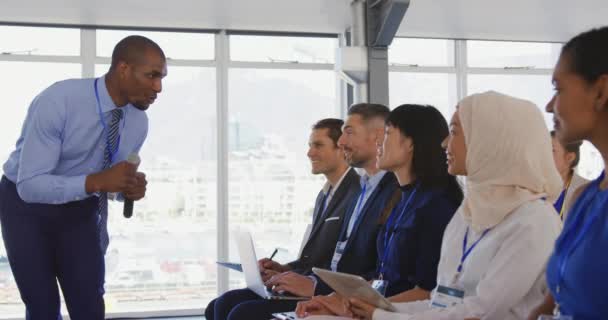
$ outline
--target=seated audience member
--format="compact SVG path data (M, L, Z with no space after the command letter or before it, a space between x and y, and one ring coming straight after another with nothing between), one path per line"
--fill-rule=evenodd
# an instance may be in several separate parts
M312 267L324 267L331 258L344 218L345 213L352 202L359 193L359 176L355 170L349 167L346 161L343 149L336 144L342 133L343 120L330 118L318 121L312 128L309 140L309 149L307 155L310 160L313 174L322 174L326 177L327 182L317 196L313 213L313 222L311 232L299 258L287 264L280 264L265 258L259 261L263 271L263 277L268 277L276 273L290 270L299 273L309 273ZM207 307L205 313L206 319L226 319L234 304L260 299L256 294L247 289L229 291L218 299L212 301Z
M551 131L553 151L553 156L556 167L562 178L563 184L563 189L558 199L554 204L554 207L559 214L561 221L566 218L568 210L576 200L575 193L576 190L583 185L588 183L589 181L578 175L575 171L580 159L580 147L583 142L579 141L566 144L560 141L555 135L555 131Z
M397 177L402 193L401 201L393 210L378 238L377 244L378 258L376 278L386 282L386 296L391 296L392 301L408 301L429 299L431 290L436 286L437 267L444 230L462 201L463 193L455 177L448 174L445 151L441 148L441 142L448 136L448 127L446 121L438 110L431 106L409 105L402 105L393 110L386 121L386 129L384 141L379 151L378 168L393 172ZM340 297L334 294L327 296L317 296L310 301L298 303L297 312L301 317L307 314L321 314L351 316L350 310L344 308Z
M608 250L608 178L605 173L608 156L608 26L585 32L571 39L563 48L553 74L553 83L557 92L547 106L547 111L554 114L555 128L557 137L566 143L587 140L598 149L604 160L604 170L599 177L585 187L579 188L581 194L570 209L561 234L555 243L554 251L548 263L546 277L550 292L543 303L528 318L536 320L539 314L558 314L562 319L587 320L608 318L608 300L605 293L608 286L608 259L605 254Z
M446 142L449 173L467 177L465 199L445 231L438 270L437 287L433 290L430 300L394 304L399 312L390 312L376 308L358 299L349 299L347 305L356 317L364 319L460 320L468 318L513 320L526 318L533 306L542 300L545 286L544 267L560 228L560 222L551 204L544 199L554 200L560 192L561 180L552 160L550 137L541 114L535 104L494 92L471 95L460 102L450 124L450 135Z

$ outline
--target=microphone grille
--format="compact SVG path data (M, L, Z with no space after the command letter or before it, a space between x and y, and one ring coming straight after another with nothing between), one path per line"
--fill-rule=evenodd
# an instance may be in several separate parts
M129 163L137 165L139 164L141 160L138 154L136 153L132 153L128 156L127 160Z

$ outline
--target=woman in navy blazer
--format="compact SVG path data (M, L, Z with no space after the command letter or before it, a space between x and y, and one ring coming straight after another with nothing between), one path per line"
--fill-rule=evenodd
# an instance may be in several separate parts
M386 281L386 295L396 302L429 299L431 291L435 286L443 232L463 199L462 190L455 177L448 174L445 151L441 148L441 143L448 134L447 122L438 110L431 106L413 105L401 105L391 112L386 122L386 133L382 146L379 146L378 168L394 172L398 180L402 193L400 202L386 218L385 224L377 239L377 248L378 254L376 278ZM319 314L349 316L354 316L336 296L319 296L298 305L297 313L301 317L308 315Z

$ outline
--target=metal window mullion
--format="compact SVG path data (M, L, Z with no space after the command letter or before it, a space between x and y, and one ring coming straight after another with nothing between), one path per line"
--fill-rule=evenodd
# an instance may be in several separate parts
M95 77L95 67L96 45L96 30L88 29L80 29L81 49L82 73L82 78L90 78Z
M466 68L466 74L482 74L503 75L552 75L552 69L536 69L514 68L482 68L477 67L473 68Z
M224 30L215 36L215 54L217 63L216 68L217 126L217 192L217 257L218 261L226 261L229 256L229 241L228 237L229 227L228 204L229 196L229 170L228 129L229 125L228 120L228 94L229 40ZM227 269L217 265L218 285L217 289L218 295L228 290L229 286L229 277Z
M167 61L167 66L194 67L215 67L217 63L212 60L173 60L171 59ZM111 58L107 57L95 57L94 60L95 64L111 64Z
M392 65L394 66L389 66L389 72L396 72L419 73L456 73L457 69L454 67L438 67L424 66L420 67L410 66L396 66Z
M0 55L0 61L31 62L39 62L60 63L82 63L81 56L59 56L37 55Z
M283 63L261 62L253 62L233 61L229 61L229 68L254 69L276 69L299 70L334 70L334 64L325 64L303 63Z
M467 94L468 87L467 78L467 44L465 40L455 40L455 58L456 74L457 96L458 101L462 100ZM454 105L454 110L450 110L453 112L456 110Z

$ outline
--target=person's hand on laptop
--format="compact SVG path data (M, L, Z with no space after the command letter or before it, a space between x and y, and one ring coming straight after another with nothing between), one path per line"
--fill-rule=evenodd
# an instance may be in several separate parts
M270 287L271 285L273 292L287 292L292 294L296 296L305 297L309 297L313 296L314 292L314 284L313 280L308 277L292 272L286 272L274 276L269 280L265 284Z
M275 271L270 269L266 269L266 270L260 272L262 279L262 281L265 283L269 281L272 277L281 273L282 272ZM272 288L268 286L267 286L270 290Z
M371 320L376 307L359 299L355 298L351 298L345 301L345 308L349 309L354 315L358 319Z
M301 318L314 315L327 315L348 317L352 317L355 315L349 309L345 307L345 302L342 297L334 293L327 296L314 296L311 300L297 303L296 314Z
M261 272L263 273L267 270L271 270L280 273L286 272L291 270L291 267L287 264L284 265L277 262L268 258L263 258L258 261L258 265Z

